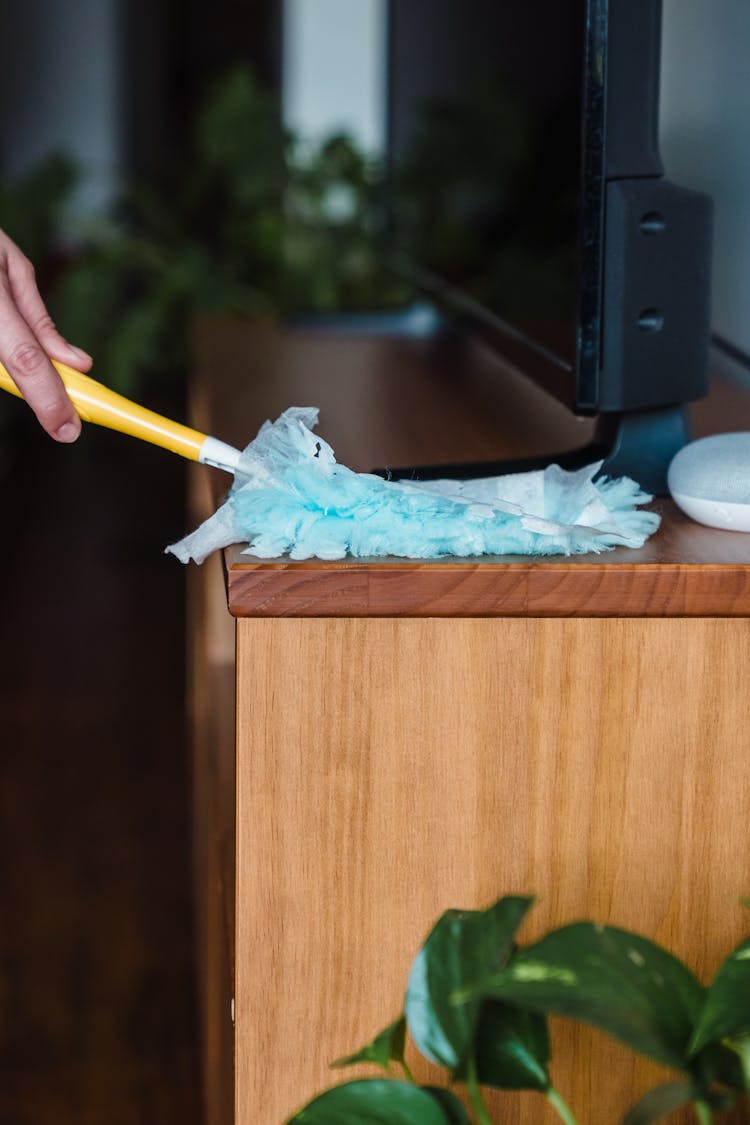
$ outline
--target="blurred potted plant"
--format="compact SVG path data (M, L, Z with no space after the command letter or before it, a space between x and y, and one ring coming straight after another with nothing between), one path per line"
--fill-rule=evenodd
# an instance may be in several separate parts
M227 74L210 93L195 121L190 164L180 172L169 195L143 184L126 193L116 221L97 226L65 276L56 300L58 321L67 335L80 341L97 357L97 367L119 390L133 394L140 373L171 374L186 370L189 319L200 313L281 314L388 307L402 301L406 291L384 264L379 236L381 225L379 170L344 136L335 136L313 147L303 145L282 126L277 99L262 89L246 70Z
M54 266L58 256L57 236L60 217L70 192L77 179L77 172L73 161L59 153L51 153L31 167L26 173L14 180L0 180L0 226L9 233L43 274L48 274Z

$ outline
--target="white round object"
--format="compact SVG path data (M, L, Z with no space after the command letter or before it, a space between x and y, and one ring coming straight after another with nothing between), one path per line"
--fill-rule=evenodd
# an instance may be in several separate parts
M750 531L750 433L743 432L715 435L689 443L676 454L669 467L667 481L672 498L685 513L695 520L712 527L740 531Z

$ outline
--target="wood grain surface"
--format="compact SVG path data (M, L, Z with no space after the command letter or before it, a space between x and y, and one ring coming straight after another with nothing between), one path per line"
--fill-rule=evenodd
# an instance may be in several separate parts
M674 949L704 981L748 926L737 899L750 885L747 825L750 814L750 630L746 621L731 620L240 620L239 629L237 1012L237 1115L241 1125L279 1125L298 1104L343 1076L329 1072L326 1063L360 1045L398 1014L411 958L439 912L448 907L486 905L505 892L536 892L540 901L522 938L530 939L549 926L587 917L638 930ZM613 1123L643 1086L664 1076L599 1035L555 1023L553 1076L582 1121ZM496 1096L491 1105L502 1125L546 1125L554 1120L537 1095Z
M441 909L481 906L508 892L538 892L540 904L523 938L582 916L633 928L673 948L705 980L748 925L737 899L750 885L746 828L750 806L748 703L750 643L750 537L701 528L661 500L662 528L642 550L566 559L453 560L424 563L390 559L331 563L247 560L235 547L226 553L229 606L238 619L237 710L235 1119L238 1125L280 1125L289 1113L333 1079L327 1062L360 1046L398 1013L411 957ZM331 335L226 321L202 327L197 336L198 382L207 396L198 421L220 437L244 445L264 421L291 405L319 405L322 434L351 468L522 456L575 447L591 430L484 352L427 342ZM637 1093L664 1075L592 1032L554 1024L554 1077L584 1121L614 1122ZM696 433L750 427L750 396L742 385L720 379L709 401L695 411ZM548 1125L553 1119L536 1096L496 1096L492 1107L504 1125Z
M595 563L567 559L564 563L447 562L410 563L396 560L340 563L231 564L228 570L229 609L234 616L358 617L399 616L444 617L527 616L559 617L577 616L731 616L750 616L750 565Z
M199 385L210 389L201 420L220 436L244 446L263 421L292 405L319 405L321 434L332 443L339 461L361 471L380 465L427 464L537 455L582 446L592 433L592 421L579 419L482 349L432 342L280 329L273 321L257 324L224 319L201 325L196 342ZM750 609L750 536L706 528L685 518L670 501L655 503L663 521L659 530L643 548L537 561L514 557L413 562L397 559L292 562L288 559L260 562L242 555L240 546L226 551L230 611L237 616L463 616L522 615L744 616ZM695 434L750 426L750 389L727 375L715 379L711 397L694 408Z
M188 571L187 610L191 627L187 639L187 679L188 723L192 761L192 787L193 871L198 1003L200 1016L200 1052L203 1125L229 1125L233 1117L234 1070L234 1031L231 1007L234 995L235 931L235 629L227 610L220 555L214 555L203 568ZM213 501L205 474L192 475L188 499L191 516L198 521L206 517Z

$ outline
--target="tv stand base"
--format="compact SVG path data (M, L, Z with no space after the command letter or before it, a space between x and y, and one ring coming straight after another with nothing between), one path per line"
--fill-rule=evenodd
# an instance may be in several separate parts
M541 470L553 463L565 469L573 470L601 460L600 476L627 476L638 482L644 490L656 495L667 495L666 475L671 459L690 439L687 411L683 405L644 411L600 415L593 440L586 445L559 453L519 459L382 469L373 470L390 480L469 479Z

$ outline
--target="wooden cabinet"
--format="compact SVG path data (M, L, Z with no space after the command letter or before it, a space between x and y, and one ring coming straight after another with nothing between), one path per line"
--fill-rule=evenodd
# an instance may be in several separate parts
M584 916L636 929L673 948L704 980L748 925L737 899L750 888L750 724L750 537L696 527L662 500L663 528L643 550L533 564L523 559L438 562L259 563L232 549L226 553L227 599L219 573L205 573L193 613L198 778L196 794L197 871L203 920L205 1057L211 1124L225 1122L231 1023L229 997L234 995L234 1103L237 1125L280 1125L295 1108L334 1079L326 1063L358 1046L397 1015L411 958L436 916L448 906L477 907L507 892L535 892L540 899L523 936ZM232 323L206 329L198 340L198 389L210 389L200 420L219 436L243 444L263 420L290 405L320 404L322 433L352 467L492 455L525 440L526 448L574 444L578 423L540 402L517 375L492 383L486 356L450 374L424 345L253 331ZM658 1072L597 1033L554 1022L553 1052L555 1080L583 1121L613 1121ZM231 616L236 618L236 820L226 737L205 734L234 719L233 699L210 672L231 664ZM504 1125L533 1125L554 1120L536 1095L497 1095L491 1101ZM738 396L732 422L750 426L750 407ZM214 618L225 640L210 646ZM228 891L236 863L236 901Z
M192 752L193 860L198 982L199 1037L202 1065L202 1088L205 1125L225 1125L233 1120L234 1084L234 1035L233 1012L235 947L235 631L233 618L227 612L222 559L218 554L188 573L188 642L187 666L189 735ZM207 473L190 474L189 518L196 523L206 515L213 503Z

